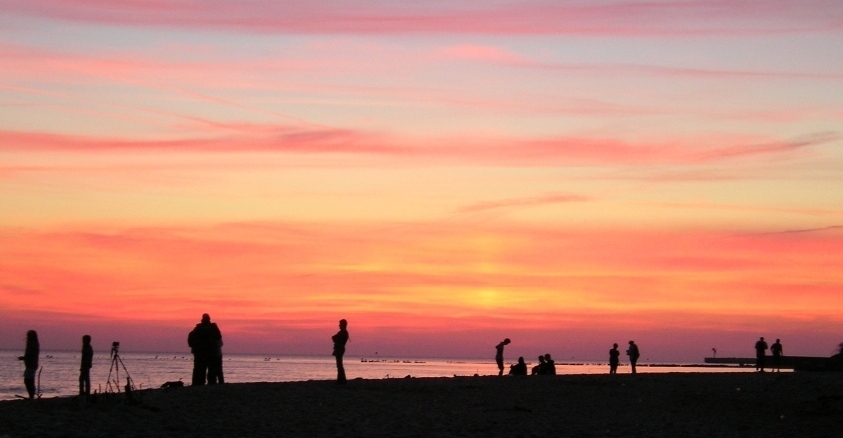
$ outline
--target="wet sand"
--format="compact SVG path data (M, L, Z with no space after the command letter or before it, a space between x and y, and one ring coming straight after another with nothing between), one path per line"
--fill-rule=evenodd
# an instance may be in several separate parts
M331 381L280 383L255 383L140 391L141 405L129 405L120 399L102 400L84 406L70 398L0 401L0 437L52 437L73 436L116 437L390 436L409 437L448 436L516 437L521 436L630 437L843 437L843 374L674 373L670 374L545 376L537 377L482 377L352 380L343 386Z

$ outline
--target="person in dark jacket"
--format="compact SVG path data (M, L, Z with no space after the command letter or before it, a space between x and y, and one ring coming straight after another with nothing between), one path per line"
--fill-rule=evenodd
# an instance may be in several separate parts
M81 360L79 382L79 395L86 396L90 395L90 369L92 368L93 350L91 344L91 335L84 335L82 339L83 344L81 354Z
M332 336L333 346L333 350L332 355L335 356L338 374L337 377L337 382L340 384L346 384L346 377L342 360L345 350L345 346L349 339L349 334L347 330L347 322L344 318L339 321L339 330L336 334Z
M211 384L224 383L222 352L223 341L220 339L216 348L210 358L210 361L208 369L208 383Z
M510 375L523 376L527 376L527 365L522 355L518 360L517 364L511 365L509 373Z
M780 372L781 364L781 358L783 355L783 347L781 343L780 339L776 339L776 342L770 346L770 350L772 354L772 368L776 369L777 372Z
M542 374L551 375L556 375L556 371L555 362L549 353L548 353L544 355L545 360L545 364L544 366L545 372Z
M628 349L625 353L629 356L631 371L632 374L636 374L636 368L637 362L640 356L640 352L638 347L634 341L630 340Z
M545 374L546 371L545 360L543 355L539 355L538 358L538 364L532 368L531 373L531 375L541 375Z
M209 370L217 354L222 338L220 330L215 323L211 323L210 317L207 313L203 314L201 322L191 331L188 337L188 343L194 356L194 364L192 380L192 385L205 385ZM214 380L208 383L216 383Z
M766 350L768 349L768 345L764 339L764 337L760 337L759 341L757 341L755 345L756 355L756 370L764 373L766 354Z
M618 349L618 343L614 343L612 348L609 352L609 356L610 374L616 374L619 363L619 359L620 353Z
M36 374L39 364L40 346L36 330L28 330L26 338L25 354L17 358L24 361L25 368L24 375L24 383L31 400L36 396L36 389L35 382Z

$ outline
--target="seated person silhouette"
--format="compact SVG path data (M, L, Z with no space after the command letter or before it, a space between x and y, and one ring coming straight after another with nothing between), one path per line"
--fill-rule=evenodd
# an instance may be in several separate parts
M509 375L527 376L527 366L524 360L523 356L518 358L518 363L510 366Z
M538 364L532 368L531 375L540 375L545 374L545 360L543 355L539 355L538 358Z
M545 368L546 372L543 374L552 375L556 375L556 369L554 360L552 359L550 354L549 353L544 355L545 363Z

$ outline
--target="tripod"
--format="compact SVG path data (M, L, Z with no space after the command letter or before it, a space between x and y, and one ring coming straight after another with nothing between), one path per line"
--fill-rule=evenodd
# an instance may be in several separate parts
M134 385L128 371L118 353L119 347L119 342L115 342L112 344L111 355L111 365L109 371L108 379L106 385L106 393L120 392L120 370L121 366L125 373L127 382L125 386L126 391L130 392L134 390ZM112 373L114 373L114 377L112 380Z

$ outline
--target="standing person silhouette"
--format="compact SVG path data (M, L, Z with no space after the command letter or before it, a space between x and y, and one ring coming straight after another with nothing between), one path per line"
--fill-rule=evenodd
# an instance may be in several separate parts
M337 384L346 384L346 377L342 360L345 350L345 346L349 339L349 334L347 330L347 322L344 318L339 321L339 330L336 334L332 336L333 345L333 351L332 355L336 357L337 373Z
M509 338L506 338L496 346L496 354L495 358L499 371L499 376L503 376L504 366L504 355L503 357L504 347L511 342Z
M620 353L618 349L618 344L614 343L612 348L609 352L609 356L610 374L617 374L617 368L619 364L619 359Z
M760 337L759 341L757 341L755 345L756 355L756 371L764 372L765 363L766 355L766 351L768 348L768 344L765 342L764 337Z
M770 350L772 354L772 364L771 371L774 367L778 373L780 369L781 358L783 355L783 348L780 342L780 339L776 339L776 341L771 347L770 345Z
M223 345L222 337L220 331L220 338L216 343L215 348L212 349L209 357L208 376L208 383L211 384L224 383L222 347Z
M29 330L26 335L26 345L24 355L18 357L19 360L23 360L25 365L24 378L24 383L30 399L34 399L36 390L35 381L36 374L39 364L40 346L36 330Z
M94 354L91 344L91 335L84 335L82 339L83 345L82 344L79 384L79 392L80 396L86 396L90 395L90 370L92 367L93 354Z
M631 371L632 374L636 374L636 365L639 358L640 354L638 347L634 342L635 341L629 340L629 347L626 353L629 356Z

